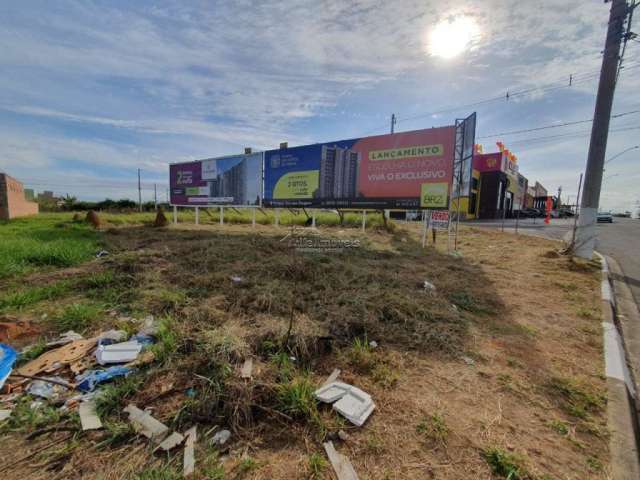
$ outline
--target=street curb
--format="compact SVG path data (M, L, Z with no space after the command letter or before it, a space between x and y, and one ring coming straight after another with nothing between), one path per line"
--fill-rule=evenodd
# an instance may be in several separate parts
M638 428L636 404L636 385L628 366L624 343L617 326L616 304L610 282L609 267L607 260L601 255L596 253L601 262L602 268L601 297L602 301L605 368L608 392L607 413L610 436L611 471L613 480L635 480L640 479L640 464L638 450Z

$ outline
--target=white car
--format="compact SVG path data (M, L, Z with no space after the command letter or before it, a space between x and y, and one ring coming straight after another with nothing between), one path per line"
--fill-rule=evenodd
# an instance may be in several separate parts
M611 213L609 212L601 212L597 214L597 222L600 223L613 223L613 217Z

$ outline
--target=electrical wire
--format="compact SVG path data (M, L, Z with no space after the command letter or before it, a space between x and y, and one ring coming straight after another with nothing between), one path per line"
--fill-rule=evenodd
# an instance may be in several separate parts
M586 120L581 120L557 124L553 124L532 128L527 129L517 130L502 132L486 135L476 137L476 140L502 136L519 134L555 128L557 128L593 122L593 119L584 119ZM640 110L635 110L633 111L625 112L611 116L612 119L619 118L628 115L633 114L640 113Z

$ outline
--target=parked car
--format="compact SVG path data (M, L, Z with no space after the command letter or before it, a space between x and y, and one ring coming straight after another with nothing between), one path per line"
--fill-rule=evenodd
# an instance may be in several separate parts
M536 209L532 208L527 208L520 210L520 215L519 213L520 218L535 218L540 217L540 211Z
M600 223L613 223L613 217L611 213L609 212L599 212L597 215L597 222Z

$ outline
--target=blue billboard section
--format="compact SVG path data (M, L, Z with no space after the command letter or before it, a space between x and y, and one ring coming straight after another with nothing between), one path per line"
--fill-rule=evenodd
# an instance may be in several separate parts
M345 140L329 144L316 144L269 151L265 152L264 165L264 176L265 206L308 206L317 205L320 197L321 185L321 175L324 171L323 167L327 162L326 158L332 154L326 152L330 147L334 152L338 149L345 151L354 145L355 140ZM354 186L357 179L355 175L353 179Z

